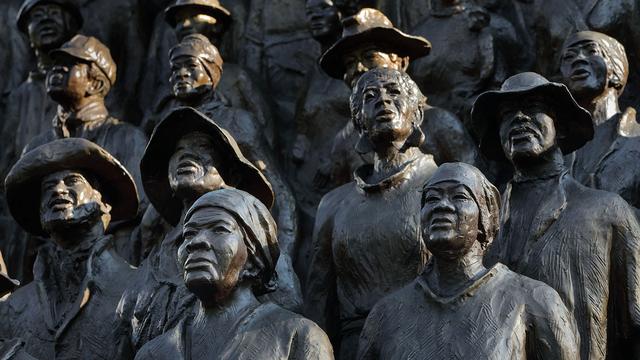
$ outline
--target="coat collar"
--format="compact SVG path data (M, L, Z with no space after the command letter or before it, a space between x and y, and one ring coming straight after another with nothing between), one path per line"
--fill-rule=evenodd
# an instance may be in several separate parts
M465 299L473 296L478 292L481 287L492 279L504 272L506 270L506 266L500 263L497 263L492 267L488 271L465 288L454 295L444 297L436 294L429 286L426 280L421 275L417 279L417 283L427 297L441 304L449 304L461 301Z
M359 167L354 171L354 178L357 188L366 194L381 193L397 186L413 178L420 169L428 161L433 161L431 155L420 153L418 155L405 163L399 171L376 183L368 183L365 179L369 178L373 172L373 164L366 164Z

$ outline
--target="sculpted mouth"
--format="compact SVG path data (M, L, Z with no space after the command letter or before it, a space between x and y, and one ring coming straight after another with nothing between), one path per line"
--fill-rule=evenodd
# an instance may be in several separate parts
M191 160L184 160L179 163L177 167L176 172L178 175L191 174L195 173L200 169L200 165L197 163Z
M73 202L71 199L62 197L57 197L49 202L49 207L56 211L63 210L67 208L73 204Z
M591 73L588 70L580 68L575 70L574 70L570 76L571 80L581 80L585 79L589 77Z
M395 112L389 109L384 109L376 113L376 120L383 122L392 121L395 117Z
M433 230L440 229L450 229L453 225L454 221L448 218L444 217L439 217L437 218L433 218L431 222L430 228Z
M184 269L190 271L208 269L214 265L213 261L205 257L201 256L189 256L185 262Z
M527 126L519 127L514 129L509 132L509 137L512 143L515 144L521 143L529 141L537 136L537 132L533 129Z

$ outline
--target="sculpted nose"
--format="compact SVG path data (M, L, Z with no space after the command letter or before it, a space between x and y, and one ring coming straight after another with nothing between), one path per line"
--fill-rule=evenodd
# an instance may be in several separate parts
M64 182L63 181L59 181L53 188L53 190L54 194L61 195L65 195L69 193L68 189Z
M208 250L211 248L209 242L206 241L206 237L201 235L197 235L192 238L188 240L185 247L188 253L191 253L200 250Z

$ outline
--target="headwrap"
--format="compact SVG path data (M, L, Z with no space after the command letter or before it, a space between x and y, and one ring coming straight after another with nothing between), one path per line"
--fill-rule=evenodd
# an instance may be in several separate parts
M261 295L275 290L277 286L277 275L275 269L280 253L277 237L277 229L274 219L265 205L249 193L236 189L220 189L201 196L192 206L186 214L184 222L187 223L191 217L196 211L207 208L217 208L229 213L236 221L243 233L244 242L247 248L248 257L247 261L251 261L258 270L258 282L253 288L255 295Z
M218 78L222 75L223 64L223 60L217 48L202 34L192 34L183 38L182 41L169 50L169 54L170 58L181 56L191 56L197 58L201 63L212 80ZM214 76L216 68L220 74L218 76ZM217 86L216 82L213 87Z
M480 225L484 238L478 239L485 248L494 240L499 228L499 213L500 195L496 187L475 167L465 163L456 162L441 164L428 182L424 185L421 205L425 200L424 195L428 188L442 182L454 182L462 185L468 189L477 205L480 211Z

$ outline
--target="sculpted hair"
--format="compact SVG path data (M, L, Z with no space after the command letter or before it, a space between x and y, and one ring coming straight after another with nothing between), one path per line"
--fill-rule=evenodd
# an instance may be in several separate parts
M352 119L355 129L361 132L365 131L362 116L362 110L364 91L370 85L380 80L394 80L399 83L403 94L408 97L408 102L414 110L414 117L411 121L416 125L421 124L423 112L426 105L426 98L422 93L417 84L413 81L409 75L404 72L393 69L383 68L377 68L369 71L362 75L356 84L350 97L350 106Z
M607 65L609 82L617 91L619 96L622 93L627 82L629 64L628 63L626 52L622 44L613 38L603 34L596 40L603 52L603 56Z

